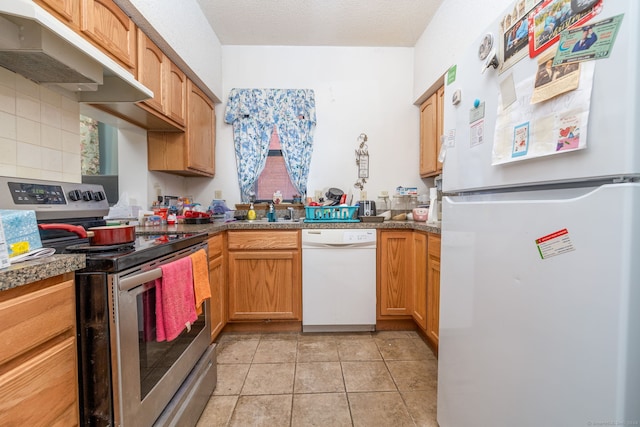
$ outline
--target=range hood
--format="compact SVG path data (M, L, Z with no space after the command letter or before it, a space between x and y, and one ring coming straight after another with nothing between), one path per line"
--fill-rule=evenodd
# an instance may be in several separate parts
M0 10L0 66L8 69L40 84L47 86L55 85L69 91L76 92L79 102L102 103L135 102L151 98L154 93L136 80L130 73L101 51L30 0L1 1Z

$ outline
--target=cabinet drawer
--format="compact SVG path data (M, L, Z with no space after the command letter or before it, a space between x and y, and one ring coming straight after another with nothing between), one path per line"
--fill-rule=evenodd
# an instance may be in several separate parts
M70 337L12 369L0 375L0 425L6 426L11 425L30 426L77 425L77 381L75 337Z
M75 331L75 312L74 281L72 279L45 288L9 299L0 302L0 343L0 365L13 358L67 331Z
M213 236L208 239L208 256L209 260L222 256L223 250L223 237L222 233L217 235Z
M230 231L228 234L228 248L231 250L257 249L299 249L299 231L284 231L278 230L276 231Z

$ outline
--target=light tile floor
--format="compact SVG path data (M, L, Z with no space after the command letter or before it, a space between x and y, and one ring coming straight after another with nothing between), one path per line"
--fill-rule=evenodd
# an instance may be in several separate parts
M437 359L415 331L382 331L370 333L310 334L223 334L218 341L218 377L217 386L196 427L231 426L266 426L270 427L289 426L367 426L436 426Z

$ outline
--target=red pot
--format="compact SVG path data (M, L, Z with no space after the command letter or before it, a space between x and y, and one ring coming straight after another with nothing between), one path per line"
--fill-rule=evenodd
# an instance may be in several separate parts
M38 224L39 229L59 229L75 233L81 238L89 238L89 244L93 246L104 246L124 244L133 242L135 239L135 226L131 225L92 227L87 230L80 226L65 224L57 224Z

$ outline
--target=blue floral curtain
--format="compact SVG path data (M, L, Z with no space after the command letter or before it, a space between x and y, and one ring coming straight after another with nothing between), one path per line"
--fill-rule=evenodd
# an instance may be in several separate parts
M313 144L313 132L316 124L315 101L314 91L309 89L231 89L225 115L225 122L233 125L235 151L242 201L247 202L252 194L255 183L265 167L271 134L274 126L279 137L286 167L291 181L301 195L305 195Z

